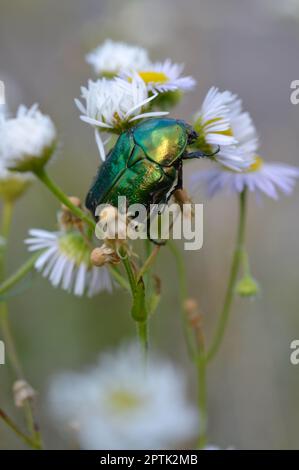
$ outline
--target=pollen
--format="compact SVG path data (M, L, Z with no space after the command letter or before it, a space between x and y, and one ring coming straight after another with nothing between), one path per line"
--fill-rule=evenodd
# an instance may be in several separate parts
M169 77L164 73L163 72L149 71L141 71L140 70L139 75L145 83L149 84L150 83L166 83L169 81Z

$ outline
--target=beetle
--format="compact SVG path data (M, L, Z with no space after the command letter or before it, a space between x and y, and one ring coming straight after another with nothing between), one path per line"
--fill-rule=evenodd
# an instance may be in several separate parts
M143 204L149 210L151 204L159 204L166 203L174 192L183 187L183 160L212 156L199 151L188 153L187 147L197 139L198 135L192 127L182 120L167 118L152 118L143 121L120 135L115 145L109 153L106 160L99 168L95 179L86 197L86 206L94 216L97 206L101 204L110 204L117 207L119 196L126 196L128 206L136 203Z

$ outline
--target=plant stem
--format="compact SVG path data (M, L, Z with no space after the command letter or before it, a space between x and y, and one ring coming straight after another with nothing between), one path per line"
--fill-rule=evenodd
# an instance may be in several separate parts
M138 273L137 278L137 282L141 279L146 272L147 272L154 262L160 250L160 246L155 246L155 247L149 255L145 261L143 265Z
M140 342L141 345L143 350L145 362L146 362L147 358L148 346L148 322L146 321L142 322L136 322L137 332Z
M207 429L207 401L206 378L206 361L203 352L198 355L196 363L197 368L198 384L198 400L199 416L199 420L200 430L198 440L198 445L199 449L204 448L207 443L206 433Z
M58 200L72 211L72 213L80 219L84 221L90 227L95 230L96 225L95 221L90 218L83 210L76 206L71 202L67 196L56 184L49 176L46 172L44 168L35 173L36 175L47 187Z
M136 282L134 273L130 262L127 256L125 255L122 260L123 262L123 264L127 274L129 283L130 285L132 296L134 297L136 286Z
M199 431L198 444L199 448L203 448L206 444L207 418L207 403L206 380L206 364L204 350L203 332L197 339L196 344L193 340L193 330L189 325L186 317L184 303L187 297L188 293L186 278L185 264L181 253L173 241L169 241L168 245L176 260L180 289L180 293L181 313L185 336L190 356L194 363L197 371L198 401L197 399L199 414Z
M193 338L192 340L193 333L188 323L185 312L185 302L187 298L188 294L185 264L182 256L180 251L176 245L172 240L169 240L167 244L175 259L177 267L179 286L180 308L181 318L183 326L185 338L190 356L194 361L196 354Z
M18 356L9 321L8 314L7 304L0 300L0 323L4 340L12 366L18 379L23 379L24 377L22 366ZM24 404L24 408L26 420L29 432L31 433L36 448L41 448L41 437L39 432L36 427L33 412L30 401L26 400ZM1 235L7 240L10 230L12 218L13 206L11 202L5 201L4 203L2 220L1 231ZM0 279L2 278L5 270L5 258L7 242L1 254L0 263Z
M1 284L0 285L0 296L8 292L27 275L34 267L35 262L40 255L40 251L36 253L30 258L14 273Z
M118 284L126 290L129 290L130 292L130 286L128 282L121 274L116 267L117 266L110 265L109 268L111 273L114 278L118 283ZM0 295L1 293L1 285L0 287Z
M133 302L139 304L137 299L138 293L138 286L141 281L143 283L142 277L137 281L130 261L127 256L123 256L122 260L127 274L130 286ZM148 347L148 322L146 318L139 321L135 319L136 323L138 337L146 359L147 355Z
M24 443L31 447L35 449L40 449L40 447L35 441L30 438L20 430L19 429L16 424L12 421L10 417L8 417L0 408L0 417L6 424L20 439L24 441Z
M227 326L233 300L234 296L234 290L242 258L242 254L244 249L245 234L246 216L246 209L247 195L246 189L240 194L239 209L239 218L237 234L236 244L232 260L229 279L226 293L223 307L218 324L215 335L205 360L209 361L213 359L218 351L222 341Z

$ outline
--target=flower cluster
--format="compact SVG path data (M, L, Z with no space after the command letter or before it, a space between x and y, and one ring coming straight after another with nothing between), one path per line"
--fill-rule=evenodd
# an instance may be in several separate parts
M205 378L208 361L215 355L221 343L234 293L244 297L255 297L260 291L257 281L252 277L244 240L247 190L276 199L279 191L290 195L299 176L299 169L280 163L266 163L259 155L259 141L253 121L237 95L211 87L194 117L192 126L178 119L170 138L163 129L160 144L156 145L157 128L166 121L152 121L144 123L150 139L150 147L171 158L177 135L183 144L175 162L161 159L161 172L154 181L161 185L150 191L146 175L140 172L140 179L129 178L123 182L119 172L114 174L108 165L118 167L119 161L112 159L101 168L106 174L99 173L96 181L95 198L90 190L85 208L78 197L68 197L49 177L44 168L57 147L57 131L50 117L41 113L36 104L30 108L20 106L15 117L9 117L5 109L0 107L0 196L7 205L3 234L0 238L1 256L6 246L11 204L23 193L35 177L39 178L62 203L58 218L58 230L31 229L25 242L32 257L2 288L14 285L34 267L54 286L76 295L92 297L103 291L111 292L115 280L132 294L131 318L136 322L139 338L145 353L148 347L147 324L160 299L160 279L149 272L161 247L149 251L147 246L144 260L136 254L126 240L138 232L150 238L141 221L135 220L135 211L128 214L111 205L93 210L88 201L90 193L94 200L109 198L111 187L117 182L117 195L129 187L137 201L144 190L146 211L143 221L150 216L150 202L154 195L159 203L173 195L185 217L192 219L192 209L184 214L183 209L191 200L182 184L182 161L207 155L212 160L213 168L193 172L192 181L194 192L204 183L210 196L225 190L239 194L240 204L238 235L223 312L211 348L203 348L204 342L202 315L194 299L181 299L190 354L195 359L199 380L198 399L199 411L198 416L186 399L184 380L180 371L157 356L151 357L144 370L144 356L136 345L123 348L114 355L106 354L96 367L83 374L67 373L53 379L49 396L51 414L61 431L70 431L81 449L157 449L184 443L193 437L200 420L200 447L207 450L218 450L215 445L206 445L206 401ZM83 121L93 127L96 141L102 161L109 157L109 141L112 148L118 135L128 131L143 119L162 117L188 91L194 89L195 81L191 76L183 76L183 65L171 61L153 62L144 48L108 40L87 55L86 59L99 77L81 88L81 100L75 100ZM138 164L147 165L160 162L138 145L138 128L129 135L131 153L128 166ZM15 405L20 408L27 406L36 394L32 387L23 379L16 382L14 389ZM184 270L177 251L172 247L178 266L182 295L185 295ZM101 197L98 186L110 179L111 173L114 179ZM163 235L163 220L159 211L157 218L159 235ZM17 432L29 443L38 444L21 432ZM95 243L95 236L104 242L99 248ZM183 124L184 130L181 137L178 124ZM164 177L169 176L170 183L164 184ZM126 140L128 135L124 133L119 141ZM237 281L241 269L244 277ZM133 191L138 184L141 193ZM30 429L35 419L30 419Z
M91 64L100 78L95 81L90 80L87 86L81 88L81 97L83 104L79 99L74 100L81 113L81 119L95 128L95 138L102 161L106 159L105 145L111 140L103 138L102 133L113 133L118 134L134 125L141 119L152 117L159 117L169 113L163 109L161 99L162 95L173 95L174 102L178 94L194 89L196 82L191 76L183 76L183 65L173 63L168 59L164 62L154 62L150 61L147 50L137 47L108 40L86 56L87 62ZM170 104L171 100L168 96L166 103Z

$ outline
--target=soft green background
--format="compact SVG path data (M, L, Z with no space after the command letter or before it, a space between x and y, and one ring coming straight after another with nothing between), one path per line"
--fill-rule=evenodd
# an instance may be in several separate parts
M168 58L186 63L186 71L198 79L196 92L189 94L174 115L188 119L200 104L209 87L213 85L239 93L255 121L261 140L261 152L267 159L298 164L298 126L299 108L290 104L290 82L298 77L299 24L295 18L279 16L271 6L280 2L256 0L147 0L0 0L0 79L5 81L8 103L13 111L21 101L28 105L36 101L52 116L59 130L61 145L56 161L51 165L50 172L69 194L84 197L98 163L98 156L91 129L80 121L73 100L92 73L84 59L84 54L107 37L139 43L149 48L154 59ZM248 245L254 274L262 286L262 296L255 302L238 300L235 305L229 329L219 356L209 370L210 441L222 446L233 445L238 448L299 448L299 367L289 365L290 342L299 337L298 286L299 187L293 197L274 202L265 199L259 207L251 200L248 228ZM40 393L38 405L47 447L54 448L63 446L47 417L45 398L49 377L57 371L92 363L100 351L118 344L135 333L128 315L129 299L120 292L101 295L91 301L78 299L52 288L48 282L35 275L32 287L10 303L11 320L28 379ZM200 252L185 254L191 295L197 299L205 316L205 322L210 335L221 306L232 248L237 207L234 198L220 198L204 204L204 247ZM156 269L163 281L163 300L152 326L153 344L185 368L190 382L190 397L195 397L195 376L187 358L179 319L176 277L171 257L165 248ZM22 240L30 227L55 228L58 204L37 182L16 208L9 254L9 272L17 267L27 256ZM20 414L14 410L11 396L12 374L7 364L0 367L0 404L21 424ZM20 443L0 423L0 448L22 448Z

